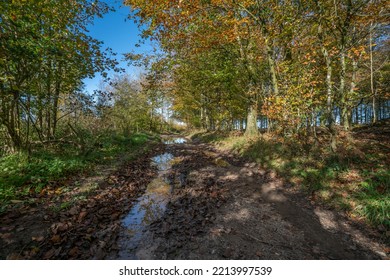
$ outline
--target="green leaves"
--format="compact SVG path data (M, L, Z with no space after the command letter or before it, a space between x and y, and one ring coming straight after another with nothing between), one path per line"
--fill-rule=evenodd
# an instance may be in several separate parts
M82 80L87 77L93 77L96 72L104 72L108 69L116 69L117 61L111 58L111 50L101 51L102 43L88 35L87 27L96 16L100 17L110 9L104 2L88 0L69 0L59 1L49 0L13 1L7 0L0 3L0 8L2 12L0 16L0 103L2 107L0 114L0 131L5 128L14 148L19 150L27 148L33 140L53 140L56 136L57 121L61 119L75 109L71 101L67 104L65 100L78 100L83 98L81 92Z

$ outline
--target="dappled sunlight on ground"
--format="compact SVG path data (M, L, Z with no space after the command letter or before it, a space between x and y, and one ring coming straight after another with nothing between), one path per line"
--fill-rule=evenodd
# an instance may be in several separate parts
M348 223L343 217L331 211L313 207L309 201L294 191L274 172L265 170L255 163L240 163L232 156L220 153L204 145L185 144L184 146L176 147L170 152L183 160L174 163L171 173L174 178L186 171L186 184L178 186L176 183L164 216L153 224L148 230L147 236L151 237L155 242L142 242L137 252L149 251L149 257L160 259L367 259L384 257L381 245L367 239L359 239L357 233L352 230L353 227L340 226ZM214 163L219 158L230 164L222 166Z

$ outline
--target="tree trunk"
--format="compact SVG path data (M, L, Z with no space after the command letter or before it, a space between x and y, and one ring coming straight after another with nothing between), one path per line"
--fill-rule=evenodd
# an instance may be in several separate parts
M239 122L239 130L242 131L244 130L244 120L240 119Z
M150 109L150 113L149 128L150 133L151 131L152 133L153 129L154 124L153 126L154 112L153 114L154 110L154 104L153 101L151 105L153 106Z
M206 104L206 101L204 100L202 101L201 110L201 123L202 129L207 130L208 128L208 112L207 107L203 104Z
M51 84L52 86L51 78L51 74L52 65L50 59L48 62L48 69L46 85L46 95L47 95L45 104L46 106L45 110L46 124L46 140L51 140L52 136L51 138L51 108L50 110L51 104L52 95L51 92Z
M12 93L12 99L9 110L9 121L5 124L7 128L8 134L12 142L14 150L21 150L23 147L23 142L20 133L20 129L17 128L17 124L19 120L18 109L18 105L20 94L18 90L13 90Z
M249 107L247 118L245 136L250 136L248 137L256 136L259 134L257 124L257 119L258 113L257 115L258 105L257 101L252 101Z
M373 61L373 57L372 38L372 31L373 27L371 22L369 37L369 42L370 62L370 87L372 98L372 110L373 114L372 123L376 123L378 119L377 114L377 104L376 95L374 87L374 80Z
M344 47L341 47L340 54L340 73L339 80L340 78L339 90L339 94L341 98L341 105L340 103L341 109L341 116L340 121L344 128L344 130L349 130L349 125L347 117L348 111L347 97L345 91L345 75L346 71L345 52Z
M334 128L333 106L333 101L332 80L332 69L331 60L329 54L327 50L323 45L322 48L322 52L326 62L327 73L326 76L326 81L327 103L327 112L326 110L327 126L331 136L330 146L332 151L335 152L337 148L336 133L335 126Z
M344 102L345 104L343 105L342 114L342 118L343 122L344 130L348 131L350 128L351 121L350 123L352 112L346 99L345 97ZM357 68L358 64L356 59L353 59L352 64L353 67L349 94L351 95L349 96L353 96L354 94L356 83L356 78Z
M273 93L276 97L279 93L277 79L276 72L276 68L275 61L273 57L273 51L271 47L269 45L267 39L266 42L266 50L268 63L270 70L272 87L273 91Z
M58 111L58 106L61 89L61 68L62 70L61 63L58 68L59 74L57 77L55 85L55 89L53 98L52 111L52 135L55 136L56 132L58 116L57 117Z

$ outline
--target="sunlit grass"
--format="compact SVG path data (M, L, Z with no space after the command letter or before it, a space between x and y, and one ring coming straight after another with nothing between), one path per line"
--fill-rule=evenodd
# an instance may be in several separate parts
M366 151L366 147L360 147L355 143L341 143L340 153L333 154L326 145L313 147L308 151L297 141L286 139L273 135L263 135L255 139L248 140L243 136L224 136L208 135L204 138L199 134L203 141L216 143L218 147L224 150L229 150L239 155L261 164L264 168L274 170L287 181L298 187L309 194L314 195L319 201L337 209L346 212L352 217L365 220L373 226L383 225L390 230L390 172L388 166L383 164L386 157L386 153L381 153Z

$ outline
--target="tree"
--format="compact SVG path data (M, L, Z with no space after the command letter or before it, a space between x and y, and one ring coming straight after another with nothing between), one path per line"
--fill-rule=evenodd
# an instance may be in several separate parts
M19 150L29 148L32 136L32 128L40 141L49 140L55 137L59 115L59 110L66 95L78 93L84 78L93 76L95 72L102 71L115 65L115 60L109 59L105 52L100 51L101 43L87 35L86 26L91 23L94 16L102 16L109 9L107 5L100 1L78 0L56 1L49 0L15 1L7 0L0 3L1 14L0 19L0 90L0 125L5 127L14 149Z
M242 111L246 112L246 134L249 136L258 134L258 116L260 112L268 118L268 128L278 129L283 132L306 134L315 133L318 115L322 116L321 125L327 124L331 137L331 149L336 150L337 129L335 127L339 119L347 131L350 127L351 111L372 94L375 102L374 90L364 92L360 89L368 72L364 65L368 60L368 45L369 28L375 21L384 24L386 0L291 1L250 0L240 1L161 1L129 0L125 2L134 9L136 17L141 19L141 25L145 26L144 35L158 41L171 60L171 77L174 81L173 98L175 107L185 119L205 128L217 129L221 123L234 123L234 119L242 119ZM341 112L339 117L334 111Z

